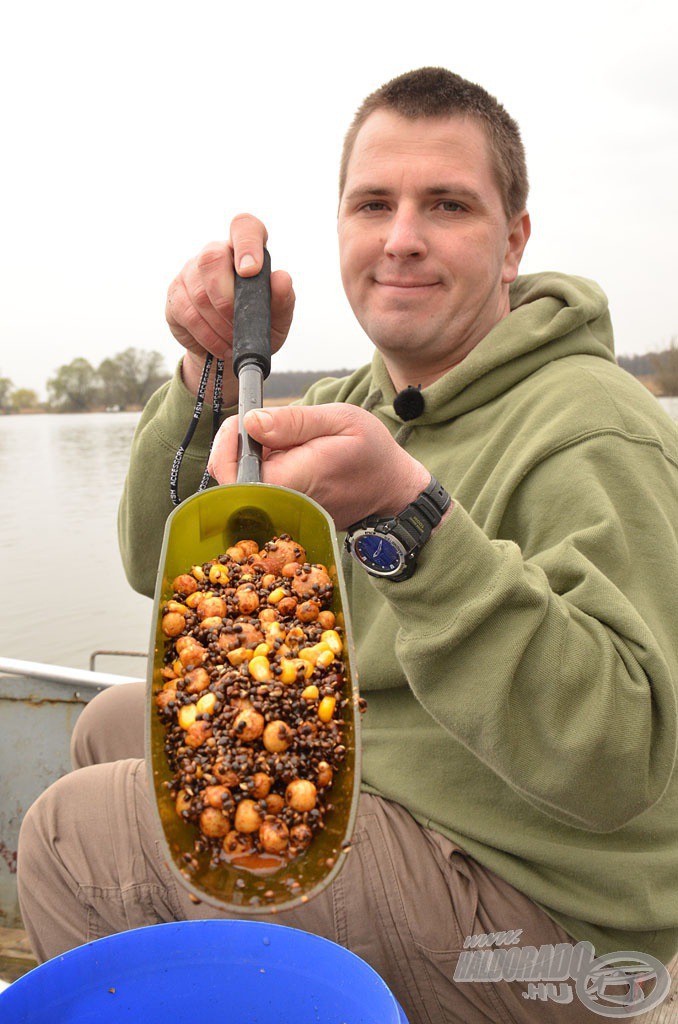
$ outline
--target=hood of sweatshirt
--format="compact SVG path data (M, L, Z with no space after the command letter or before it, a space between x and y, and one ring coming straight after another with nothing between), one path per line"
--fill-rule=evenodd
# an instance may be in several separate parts
M612 329L606 295L596 283L584 278L549 272L519 277L510 289L511 313L497 324L479 344L453 369L422 391L425 401L424 411L416 420L417 426L449 421L491 401L554 360L573 355L592 355L615 363ZM362 405L402 428L402 421L393 408L395 391L381 354L375 351L371 366L371 388Z

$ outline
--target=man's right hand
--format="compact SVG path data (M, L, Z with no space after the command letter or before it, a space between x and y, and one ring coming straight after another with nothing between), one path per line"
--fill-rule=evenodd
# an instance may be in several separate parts
M173 335L186 350L182 365L182 375L185 385L196 395L207 351L224 360L223 405L228 406L237 403L238 385L232 371L232 328L234 301L234 265L242 277L252 277L260 271L263 263L263 249L268 237L264 224L252 215L240 214L231 221L229 241L209 243L196 257L188 261L169 287L166 308L166 318ZM283 345L292 321L295 299L290 274L278 269L271 274L271 352L275 352ZM207 399L211 400L211 390L208 384Z

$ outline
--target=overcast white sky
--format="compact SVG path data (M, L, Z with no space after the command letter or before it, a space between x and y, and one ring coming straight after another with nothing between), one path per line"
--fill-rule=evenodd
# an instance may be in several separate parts
M533 233L523 265L525 273L552 268L596 278L609 294L619 353L632 354L665 347L678 330L678 60L678 6L674 0L593 0L456 3L343 1L329 6L315 2L130 0L44 3L26 1L5 15L0 44L0 83L3 98L0 175L0 375L44 394L44 383L58 366L82 354L95 364L129 346L160 350L172 366L180 353L164 323L165 288L184 262L212 238L226 237L230 216L245 209L257 213L269 226L273 265L291 271L299 301L292 333L275 369L354 367L369 359L372 348L353 318L340 286L335 229L337 167L343 133L363 96L396 74L421 65L443 65L489 88L521 124L530 166Z

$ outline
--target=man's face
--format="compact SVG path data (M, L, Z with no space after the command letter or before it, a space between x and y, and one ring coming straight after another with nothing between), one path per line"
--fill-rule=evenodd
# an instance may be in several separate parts
M342 280L349 302L362 327L383 355L397 388L407 383L427 385L464 357L508 311L508 284L514 280L530 229L526 213L507 220L493 170L489 147L483 128L473 120L458 117L408 120L390 111L379 110L369 116L356 137L339 210L338 226Z

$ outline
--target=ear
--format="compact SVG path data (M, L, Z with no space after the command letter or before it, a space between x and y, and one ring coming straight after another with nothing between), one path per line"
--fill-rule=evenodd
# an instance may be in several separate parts
M516 279L523 253L531 232L531 225L529 213L525 210L509 219L506 249L503 263L502 284L510 284Z

